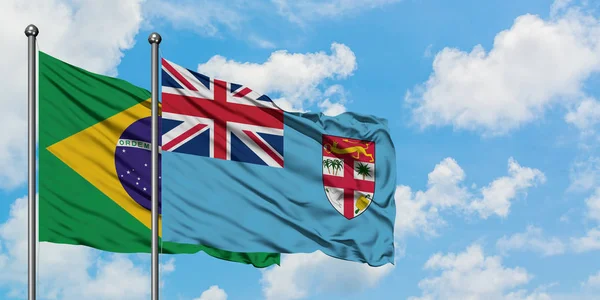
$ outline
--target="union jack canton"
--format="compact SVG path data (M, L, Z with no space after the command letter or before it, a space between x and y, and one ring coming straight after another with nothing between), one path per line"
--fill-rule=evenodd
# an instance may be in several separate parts
M284 162L283 144L284 112L276 106L269 97L258 93L245 86L211 78L177 65L162 58L162 150L233 161L283 168Z

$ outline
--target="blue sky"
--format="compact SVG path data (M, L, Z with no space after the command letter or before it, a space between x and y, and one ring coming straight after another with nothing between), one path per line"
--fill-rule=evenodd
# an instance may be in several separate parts
M18 199L26 196L25 165L26 97L25 26L33 22L40 28L39 49L92 71L112 75L149 89L149 32L158 31L162 36L161 55L181 65L214 76L248 85L275 98L282 107L336 114L346 110L388 118L397 156L396 229L397 265L377 268L331 259L319 253L283 256L282 266L262 270L214 259L203 254L163 257L162 299L600 299L600 140L596 132L600 119L598 76L600 69L600 10L594 1L548 1L334 0L294 2L286 0L250 1L235 0L223 5L216 1L112 0L84 3L62 0L22 3L11 0L0 3L3 40L17 46L2 48L4 73L0 85L6 91L1 103L9 114L0 121L4 136L0 149L0 299L23 298L26 279L26 203ZM81 247L41 244L40 287L44 299L147 299L149 295L149 256L139 255L113 255Z

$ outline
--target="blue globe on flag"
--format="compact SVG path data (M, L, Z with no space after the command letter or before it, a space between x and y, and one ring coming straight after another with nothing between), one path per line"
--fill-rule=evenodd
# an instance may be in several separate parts
M147 210L151 210L151 116L140 120L133 123L122 133L116 146L115 157L115 163L117 175L123 187L131 198ZM159 161L158 168L159 178L158 182L159 186L158 193L159 205L159 215L161 212L161 170L161 156L159 151ZM159 121L159 133L161 132Z

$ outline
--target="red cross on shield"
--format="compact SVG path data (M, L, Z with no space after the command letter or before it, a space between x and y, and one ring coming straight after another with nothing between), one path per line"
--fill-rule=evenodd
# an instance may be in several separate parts
M339 213L350 220L360 215L368 209L373 199L375 187L375 143L371 141L367 141L327 135L323 135L323 183L328 200Z

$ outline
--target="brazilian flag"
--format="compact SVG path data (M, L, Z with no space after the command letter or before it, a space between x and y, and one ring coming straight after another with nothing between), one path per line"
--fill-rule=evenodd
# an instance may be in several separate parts
M151 216L150 207L151 177L150 150L151 128L150 92L122 80L92 73L61 61L43 52L39 53L39 240L47 242L88 246L105 251L124 253L149 253L151 249ZM171 254L204 252L219 259L265 267L280 263L280 255L276 253L237 253L201 246L163 242L161 252ZM161 236L162 223L159 218L159 236Z

